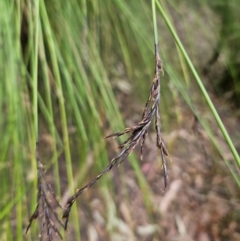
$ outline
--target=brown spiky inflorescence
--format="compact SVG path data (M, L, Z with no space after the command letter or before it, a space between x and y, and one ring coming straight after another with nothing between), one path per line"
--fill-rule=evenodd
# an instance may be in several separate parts
M36 157L38 168L38 183L37 204L35 210L29 220L29 223L27 227L26 232L27 233L33 221L38 218L41 220L40 235L39 233L40 240L43 240L45 233L47 236L49 241L54 241L53 236L54 234L58 236L62 239L63 239L61 234L59 230L59 226L65 227L61 221L58 217L57 213L53 210L57 207L55 206L62 208L50 184L46 179L45 174L45 170L43 165L40 161L39 158L38 147L38 143L36 143Z
M52 241L54 233L62 239L59 229L60 225L66 230L72 205L81 194L96 183L105 173L109 171L117 164L121 164L136 147L140 143L141 157L142 160L145 140L149 127L154 119L155 120L156 140L156 145L160 150L162 162L164 179L164 187L163 191L167 188L168 179L166 161L165 157L169 155L166 147L161 136L160 125L159 102L160 104L160 72L163 72L162 62L159 56L158 49L158 45L155 45L155 74L148 98L144 108L141 121L137 125L127 128L123 131L112 134L104 138L119 137L130 132L132 134L123 142L119 146L120 151L116 157L112 159L110 164L95 178L81 189L77 189L76 193L68 199L62 218L66 219L64 225L58 217L57 213L54 210L56 206L62 208L58 201L54 192L51 186L46 179L44 167L40 161L38 151L38 144L36 144L36 157L38 168L38 185L37 204L34 212L30 218L26 231L27 233L32 223L35 219L40 218L41 222L40 235L40 240L43 240L44 231L45 231L49 241Z
M126 128L124 131L112 134L105 138L118 137L128 133L131 133L130 137L120 144L119 147L120 151L116 157L111 160L111 162L99 175L86 185L80 189L78 189L74 195L68 199L62 218L66 219L64 227L67 229L67 226L71 209L72 206L78 197L85 191L96 183L105 173L109 171L117 164L121 164L136 147L139 143L141 147L141 160L142 157L146 135L147 135L149 127L154 118L155 119L156 141L156 145L159 149L161 153L162 162L164 179L164 187L163 192L167 188L168 179L166 161L165 157L169 155L166 147L162 139L160 129L160 116L159 112L160 94L160 72L163 72L162 62L159 56L158 45L155 45L155 58L156 56L155 65L155 73L153 81L149 95L143 111L142 118L140 122L136 125L132 127Z

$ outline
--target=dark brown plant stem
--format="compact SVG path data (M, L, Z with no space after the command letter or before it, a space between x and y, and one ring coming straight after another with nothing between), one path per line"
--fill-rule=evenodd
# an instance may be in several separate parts
M27 233L33 221L38 218L41 219L41 225L40 232L39 236L41 241L43 239L44 231L45 229L47 234L48 238L49 241L53 241L53 235L54 233L62 239L62 237L58 228L58 225L64 227L56 212L54 211L55 207L56 206L61 207L51 186L47 181L45 177L45 170L43 165L40 161L39 158L38 147L38 143L36 143L36 158L38 169L38 183L37 204L35 210L29 220L29 223L27 227L26 232Z
M144 108L141 121L137 125L130 127L126 128L124 131L112 134L105 138L115 137L119 137L127 133L131 133L130 137L129 137L123 142L119 146L120 151L116 157L112 159L110 164L95 178L90 182L80 189L78 189L74 195L68 199L62 218L66 219L65 222L65 229L67 229L67 225L69 220L69 216L72 206L78 197L85 191L89 188L93 186L105 173L109 171L117 164L121 164L136 147L140 142L141 150L141 159L142 159L145 140L149 127L152 122L153 118L155 118L156 142L156 146L160 149L162 161L164 180L164 187L163 192L166 188L168 183L168 179L166 161L165 157L169 155L166 147L162 139L160 129L160 117L159 113L160 93L160 71L163 72L162 62L159 56L158 49L158 45L155 45L155 73L154 78L149 95Z

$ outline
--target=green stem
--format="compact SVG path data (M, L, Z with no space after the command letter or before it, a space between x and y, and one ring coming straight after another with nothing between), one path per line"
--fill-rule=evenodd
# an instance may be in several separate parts
M64 89L62 83L58 62L57 51L57 45L53 34L51 29L51 25L49 21L49 17L47 11L44 1L40 1L40 10L42 18L42 29L44 29L47 40L47 45L49 49L51 64L52 64L53 72L56 83L56 91L58 94L59 107L61 124L62 128L63 138L63 144L65 156L67 177L69 185L69 189L74 192L73 172L72 165L70 145L69 138L67 116L65 105L64 94L63 96ZM75 230L76 240L81 241L81 238L79 230L80 225L76 206L74 206L73 211L74 216Z
M153 20L154 34L155 45L159 44L158 43L158 39L157 26L156 11L155 0L152 0L152 10Z
M33 106L34 124L35 137L36 143L38 140L38 104L37 100L38 96L38 77L37 79L38 71L38 47L39 29L39 1L37 0L35 3L35 42L34 54L33 75Z
M238 166L240 169L240 158L225 127L221 120L205 88L190 59L183 46L174 29L170 21L166 15L161 5L157 0L153 0L156 4L166 23L173 37L179 48L194 76L199 86L201 91L204 96L209 107L226 141Z

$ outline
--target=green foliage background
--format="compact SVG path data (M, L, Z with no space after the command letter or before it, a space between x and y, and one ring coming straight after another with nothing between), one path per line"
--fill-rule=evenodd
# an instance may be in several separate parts
M11 1L5 0L0 2L0 105L1 109L0 128L1 143L0 148L0 178L1 182L0 195L0 240L36 240L38 229L36 223L28 235L24 234L26 225L36 203L36 188L37 178L35 155L34 151L36 138L40 140L41 160L49 171L56 193L60 197L68 190L71 195L76 187L80 187L103 169L109 161L109 148L102 139L108 133L124 129L123 119L119 111L121 104L117 102L114 92L121 92L120 84L130 83L132 90L131 95L142 107L146 98L153 78L154 54L154 40L152 22L151 4L147 1L95 0L45 1L41 0L29 1L25 0ZM172 20L179 36L182 40L193 63L200 72L207 66L207 70L213 81L213 87L219 95L226 94L227 99L233 97L238 106L240 97L239 70L240 58L239 49L240 29L238 25L240 11L238 1L175 1L161 1L165 14ZM158 10L158 26L160 54L164 64L165 74L162 83L161 115L164 131L169 131L182 121L179 101L184 100L197 116L221 154L221 149L211 132L211 128L203 117L198 117L198 108L207 106L204 98L200 92L181 52L176 46L173 37ZM146 207L151 218L151 189L140 170L137 160L131 155L130 161L142 190ZM72 212L72 229L76 240L81 240L81 221L78 213L79 206L74 205ZM95 187L103 197L114 196L114 189L108 176ZM221 61L207 64L216 50ZM109 227L109 238L114 229L110 213L107 219ZM230 88L224 92L225 80L220 76L228 76ZM90 155L94 161L93 164L86 161ZM239 182L236 174L231 170L236 181ZM109 206L115 202L108 198ZM188 95L193 89L195 94ZM136 112L142 113L140 107ZM125 107L120 110L124 112Z

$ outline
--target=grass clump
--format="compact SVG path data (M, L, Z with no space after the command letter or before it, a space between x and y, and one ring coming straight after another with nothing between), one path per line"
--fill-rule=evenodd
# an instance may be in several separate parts
M1 110L0 127L2 142L0 147L1 197L0 224L3 228L0 240L36 240L39 233L46 232L49 239L59 238L51 234L57 232L64 239L74 240L89 239L91 231L94 225L93 211L99 211L104 220L122 220L124 216L132 234L141 240L143 232L139 232L141 219L136 218L136 212L131 212L132 207L139 206L139 212L145 212L144 224L153 225L155 238L170 239L164 231L168 229L159 225L164 218L156 200L162 200L167 191L163 195L157 181L162 179L158 176L152 182L146 173L152 163L138 162L130 152L139 144L141 156L145 145L146 160L158 155L152 149L151 129L150 123L154 121L157 134L157 145L163 160L163 176L166 187L167 177L165 158L168 154L163 139L165 140L172 158L178 160L175 164L181 163L179 149L186 145L182 143L175 148L174 142L169 144L170 137L186 125L190 126L189 120L196 117L203 128L203 145L209 157L221 166L220 159L224 159L238 185L239 180L234 162L239 164L235 134L228 134L209 96L211 88L200 78L195 69L211 79L213 72L220 75L225 67L234 79L234 90L238 90L237 77L237 68L230 64L237 57L237 51L231 51L227 43L229 38L233 43L239 36L235 23L227 13L237 9L236 1L215 6L216 1L209 3L202 1L189 4L185 1L151 1L162 18L157 18L149 3L145 1L133 2L116 0L112 1L28 1L22 0L17 2L1 1L0 6L3 12L0 17L0 69L0 106ZM69 226L70 232L66 234L60 230L62 220L54 218L62 214L62 207L68 202L64 215L68 219L70 209L77 196L93 184L116 164L120 164L128 156L131 169L126 162L120 169L120 177L113 171L112 182L102 179L100 189L95 188L82 197L78 209L74 204ZM125 141L120 139L119 152L115 158L111 158L113 145L109 145L101 139L109 133L114 133L111 137L120 137L126 133L131 134ZM103 212L92 208L92 202L106 203L105 193L112 194L111 204L122 208L108 207L107 203ZM111 239L117 233L121 235L122 229L114 224L112 229L106 230L104 240ZM37 216L42 219L42 226L32 224L31 231L25 235L29 217L31 223ZM131 193L139 189L141 205L133 205ZM228 148L222 148L224 141L219 140L218 130L222 131L232 153L228 154ZM155 74L149 96L145 96L153 71L153 65ZM169 180L170 186L173 178L179 178L187 185L183 177L175 177L170 168ZM119 86L127 82L130 86L129 91L125 93ZM163 59L165 75L160 87L160 75L162 68ZM204 99L206 100L219 127L216 127ZM208 62L215 51L215 46L218 52L216 60ZM164 124L160 134L159 108L161 111L161 119ZM161 60L157 52L158 36L160 41ZM115 132L124 129L122 116L129 127L122 132ZM67 201L78 186L84 186L71 198ZM221 24L225 25L221 31L217 14L221 14ZM206 132L214 148L206 144ZM126 117L127 105L131 112L131 117ZM39 158L36 158L36 142L38 143ZM196 31L202 41L196 43ZM161 172L160 166L156 166L155 173ZM147 102L141 116L142 108L147 97ZM216 10L210 19L207 14ZM201 51L210 53L200 57ZM191 151L183 159L188 161ZM132 105L133 99L138 101L136 106ZM136 189L130 189L136 181ZM156 47L154 60L154 41ZM131 218L138 221L131 223ZM147 132L150 138L146 141ZM188 166L194 163L193 158ZM56 225L51 224L53 218ZM208 24L202 23L203 18ZM183 172L188 172L186 166ZM185 46L179 41L180 37ZM206 69L205 62L210 68ZM217 66L218 71L213 70Z

